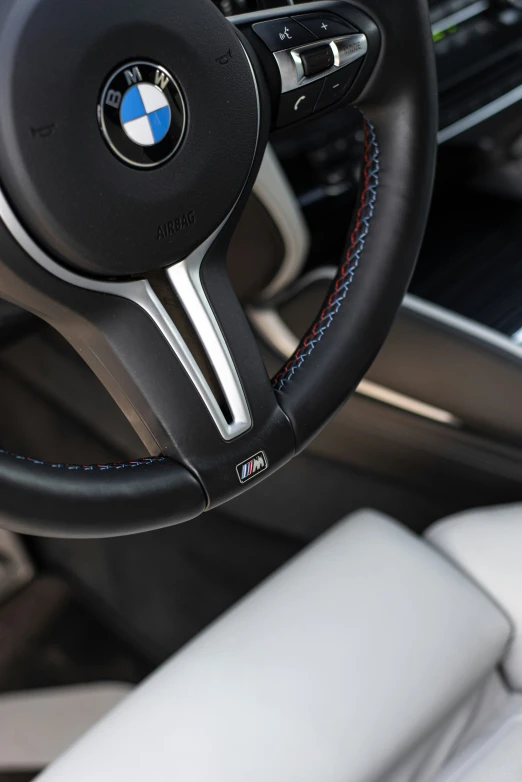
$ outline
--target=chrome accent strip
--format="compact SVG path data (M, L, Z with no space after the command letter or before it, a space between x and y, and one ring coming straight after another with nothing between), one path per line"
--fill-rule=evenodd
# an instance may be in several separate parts
M334 66L338 68L341 67L341 57L338 46L336 45L335 41L330 42L330 47L332 51L334 58Z
M471 19L488 10L490 6L489 0L478 0L471 4L435 23L431 25L432 35L435 35L448 29Z
M450 412L364 378L359 384L355 392L360 395L424 418L429 419L448 426L457 427L461 426L461 421ZM248 311L248 316L259 334L269 344L285 359L289 358L298 346L299 340L283 320L277 311L271 308L264 309L251 307ZM320 279L332 279L332 277L316 276L310 282Z
M423 418L429 419L448 426L457 427L461 426L462 422L450 412L432 405L368 380L364 379L359 383L355 393L405 411Z
M302 63L299 56L290 50L273 53L280 73L281 83L281 95L290 90L295 89L299 86L299 80L304 77L304 72L302 67Z
M511 335L511 339L516 345L520 345L522 348L522 327L515 332Z
M184 340L147 280L139 280L128 282L117 282L92 279L73 272L56 262L43 251L25 230L10 206L0 187L0 217L11 234L29 256L49 273L71 285L91 291L118 296L133 302L142 308L154 322L176 355L201 397L223 439L229 441L251 428L251 418L247 402L232 359L226 346L219 359L209 355L210 360L218 365L216 372L231 411L239 414L239 420L228 423L209 385ZM189 267L199 267L203 258L229 219L229 214L214 233L182 263ZM258 120L256 150L252 159L253 164L259 142L260 120L260 100L256 76L248 54L244 49L250 68L255 87L258 110ZM221 366L221 358L225 358L225 365ZM238 403L238 396L242 396L242 403ZM241 193L231 211L232 212L240 198ZM167 275L173 266L166 270Z
M509 107L522 100L522 84L509 92L451 125L439 131L437 137L439 145L461 134Z
M452 329L460 331L479 342L483 342L500 351L511 356L515 359L522 362L522 348L511 338L475 321L408 293L404 298L402 306L409 311L439 322Z
M439 322L452 329L460 331L477 340L487 343L491 346L510 355L516 359L522 361L522 345L518 345L512 338L470 319L412 294L406 293L400 307L411 312ZM332 281L337 273L338 267L331 265L316 269L296 281L294 285L285 292L285 300L292 297L310 285L320 281ZM295 346L287 354L291 355ZM282 355L287 355L283 350Z
M363 57L367 52L368 46L366 36L362 34L352 34L331 39L319 40L313 43L294 48L276 52L274 54L281 76L281 90L282 94L296 89L324 78ZM300 54L321 44L330 46L334 56L334 65L329 69L310 77L305 76Z
M335 67L342 68L356 61L366 54L368 49L366 36L362 34L337 38L332 41L330 45L334 54Z
M290 50L289 54L294 64L296 81L298 85L305 80L304 66L301 58L300 51L294 50ZM289 68L285 69L285 77L293 78L294 71ZM282 87L281 92L283 93L287 91L285 88L285 82L281 73ZM277 59L279 64L278 58Z

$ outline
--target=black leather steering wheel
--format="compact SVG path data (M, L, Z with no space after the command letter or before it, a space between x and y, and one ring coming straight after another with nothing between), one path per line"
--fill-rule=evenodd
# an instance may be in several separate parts
M225 19L209 0L90 0L5 0L0 11L0 182L0 293L4 298L39 315L64 335L106 386L140 436L148 456L128 463L99 465L48 464L3 450L0 455L0 525L21 532L66 536L104 536L152 529L188 520L232 498L275 471L303 449L340 408L360 381L386 336L410 278L424 232L433 181L437 124L437 94L430 27L425 0L362 0L309 3ZM347 249L326 303L293 357L270 382L249 325L228 280L224 263L228 243L256 177L271 128L299 109L298 92L282 94L290 47L319 45L318 13L336 24L335 64L322 45L323 68L345 76L343 102L354 104L364 114L365 148L358 209L348 233ZM306 99L320 110L326 87L311 63L296 74ZM284 48L283 63L272 51ZM306 58L294 53L296 67Z

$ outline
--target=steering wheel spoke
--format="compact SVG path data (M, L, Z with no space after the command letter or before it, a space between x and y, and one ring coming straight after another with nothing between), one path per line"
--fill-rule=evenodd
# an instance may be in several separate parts
M184 261L166 268L153 280L117 281L92 280L58 266L26 233L5 199L0 196L0 216L12 227L4 242L13 242L8 257L13 266L5 265L4 292L14 302L44 317L67 339L105 385L141 439L150 457L166 456L182 465L199 479L208 506L221 503L242 489L236 467L261 450L266 461L264 473L292 456L293 436L289 422L277 404L252 331L232 288L226 271L225 252L232 225L225 224ZM221 469L216 476L213 460L221 459Z
M201 277L201 270L205 257L205 246L184 261L165 270L165 276L180 302L190 322L219 387L218 393L222 400L221 404L204 377L200 378L198 389L204 400L224 440L231 440L247 432L253 424L249 406L234 360L203 285Z

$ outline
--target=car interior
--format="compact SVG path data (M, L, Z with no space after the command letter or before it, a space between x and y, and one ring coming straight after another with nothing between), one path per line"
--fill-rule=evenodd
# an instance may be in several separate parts
M522 2L516 0L102 0L4 0L0 8L0 538L0 782L442 782L513 782L522 778L522 311L519 301L522 245Z

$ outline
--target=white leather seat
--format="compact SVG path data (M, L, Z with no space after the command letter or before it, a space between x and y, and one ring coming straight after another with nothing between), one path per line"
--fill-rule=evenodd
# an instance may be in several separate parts
M454 515L434 525L427 533L427 538L447 556L456 562L510 617L513 628L513 638L503 664L503 670L513 690L522 691L522 506L517 504L483 509Z
M483 509L455 515L436 524L428 532L427 537L437 548L456 563L508 616L513 629L512 636L501 664L502 673L512 693L522 693L522 506L517 504ZM522 695L512 694L491 723L486 725L479 736L455 756L437 780L441 782L517 782L522 779Z
M497 671L499 664L517 672L519 663L516 628L516 611L509 611L492 585L488 590L478 584L481 574L465 561L473 580L462 569L457 533L449 533L462 523L462 518L433 530L427 543L380 514L365 510L348 517L264 583L175 656L38 779L42 782L168 782L422 782L435 779L480 741L519 707L518 697L508 691ZM448 561L448 550L459 566Z

